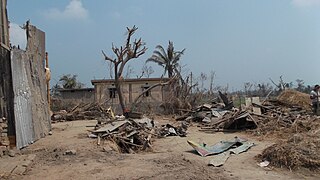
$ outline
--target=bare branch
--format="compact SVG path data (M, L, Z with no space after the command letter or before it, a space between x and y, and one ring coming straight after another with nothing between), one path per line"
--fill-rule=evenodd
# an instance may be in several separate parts
M110 61L114 63L115 61L116 60L109 57L105 54L103 50L102 49L102 53L104 56L105 60Z

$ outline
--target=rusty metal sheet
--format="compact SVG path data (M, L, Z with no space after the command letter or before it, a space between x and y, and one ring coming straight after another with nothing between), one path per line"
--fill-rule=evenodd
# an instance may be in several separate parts
M230 152L235 154L239 154L246 151L250 148L255 145L254 143L250 142L244 142L242 145L236 148L232 149L230 149Z
M246 141L245 139L241 139L241 138L236 137L232 139L227 141L221 141L217 143L212 146L207 146L201 145L192 141L187 141L201 156L205 156L222 153L230 148L234 145L238 143L241 143Z
M215 167L218 167L223 165L227 160L230 156L230 151L225 151L227 152L224 152L214 156L213 157L209 162L209 165L211 165Z

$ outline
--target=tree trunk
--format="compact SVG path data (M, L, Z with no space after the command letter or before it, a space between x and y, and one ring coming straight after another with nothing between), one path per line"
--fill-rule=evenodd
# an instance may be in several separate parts
M120 77L118 75L118 66L115 66L115 86L117 90L118 98L119 96L119 102L121 106L122 112L124 115L126 107L125 106L124 102L123 95L121 88L121 83L119 79Z
M173 69L170 65L168 68L168 78L172 78L173 74Z

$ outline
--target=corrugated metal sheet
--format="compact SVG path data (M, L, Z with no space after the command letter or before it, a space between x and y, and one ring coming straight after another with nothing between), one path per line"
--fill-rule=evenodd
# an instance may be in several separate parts
M31 143L35 140L34 135L32 116L32 101L31 92L28 80L26 69L26 62L27 57L25 52L17 49L13 49L12 52L11 63L12 61L12 72L14 96L14 104L16 135L16 144L19 149Z
M28 34L29 34L26 51L15 49L12 50L12 71L13 79L14 101L15 127L16 127L16 142L17 148L22 148L42 137L44 137L51 129L49 109L47 98L44 66L45 50L45 33L30 25L28 29Z

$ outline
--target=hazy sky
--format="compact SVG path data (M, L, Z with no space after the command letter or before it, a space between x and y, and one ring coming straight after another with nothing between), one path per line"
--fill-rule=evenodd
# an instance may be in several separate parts
M61 0L8 0L8 15L11 22L11 43L22 45L25 33L18 27L30 18L32 24L46 32L46 43L52 74L52 84L56 83L62 74L77 74L80 81L91 87L90 79L109 78L107 64L103 59L101 49L111 55L111 44L122 45L125 40L126 27L135 25L139 28L135 36L137 38L141 37L148 48L146 54L130 63L135 72L134 77L141 72L141 68L147 58L151 56L156 45L167 47L169 40L173 41L176 50L186 49L180 63L185 66L185 73L193 72L197 76L202 72L209 73L214 70L216 74L215 83L219 85L229 85L230 90L241 89L244 82L270 82L269 77L277 81L281 74L287 82L302 78L308 84L320 83L320 0L192 0ZM151 64L156 72L153 76L160 76L163 70L156 65Z

